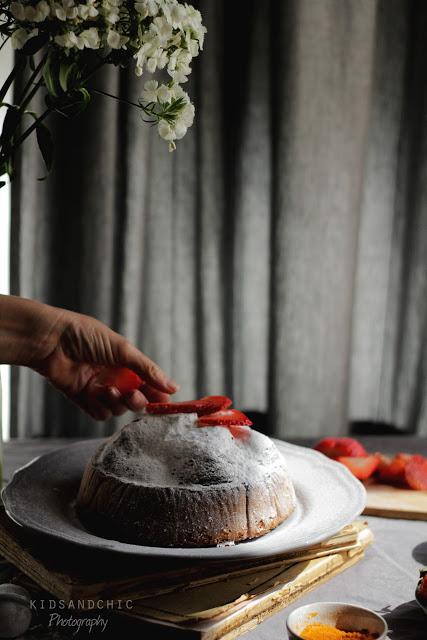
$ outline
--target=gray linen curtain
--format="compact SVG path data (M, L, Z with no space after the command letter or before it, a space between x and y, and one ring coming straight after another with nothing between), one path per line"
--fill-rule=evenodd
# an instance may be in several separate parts
M346 433L349 418L388 421L407 431L427 432L427 93L427 4L402 0L234 0L204 0L199 3L208 31L205 50L197 61L190 88L196 103L196 124L172 155L154 131L141 123L138 114L104 98L96 98L86 113L76 121L51 121L57 148L56 167L46 182L35 181L44 173L35 147L28 143L21 160L21 178L13 184L12 245L12 292L96 316L132 339L182 384L181 397L227 392L240 407L269 413L273 433L282 436ZM31 372L14 371L13 435L84 435L110 432L117 424L94 425ZM131 73L109 69L93 84L111 93L138 98L143 84Z

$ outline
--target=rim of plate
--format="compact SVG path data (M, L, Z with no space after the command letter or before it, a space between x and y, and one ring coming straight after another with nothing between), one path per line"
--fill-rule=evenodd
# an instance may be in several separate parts
M317 544L335 534L362 513L366 500L366 492L364 487L345 466L332 460L312 449L292 444L272 438L285 458L293 481L291 457L293 462L295 458L303 459L305 463L309 461L329 475L332 481L345 485L352 498L331 525L293 544L289 542L283 545L283 549L270 548L268 542L282 534L286 537L286 529L305 517L298 505L296 511L278 527L258 538L227 546L194 548L154 547L130 544L97 536L84 528L75 514L71 513L73 499L64 506L62 514L70 528L68 532L59 531L43 524L43 516L37 521L20 511L14 496L22 479L34 472L39 461L51 462L48 458L65 456L62 480L67 481L66 463L71 451L82 449L84 456L82 464L82 472L90 457L106 438L82 440L37 457L15 471L7 486L3 488L1 495L7 515L18 525L37 534L42 534L64 543L69 543L79 547L89 548L116 554L131 555L142 557L212 561L253 559L257 558L278 556L287 553L292 553ZM46 516L46 503L38 505L41 515ZM52 509L52 501L48 503L51 515L58 517L59 511ZM78 521L81 528L77 527L73 519ZM44 469L50 468L44 463ZM305 489L311 483L307 482Z

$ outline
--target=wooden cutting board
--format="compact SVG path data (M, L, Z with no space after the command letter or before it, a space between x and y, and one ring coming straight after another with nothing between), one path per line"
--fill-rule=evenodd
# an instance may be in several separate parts
M364 511L365 515L416 520L427 520L427 491L417 491L406 489L402 489L386 485L374 484L367 486L367 500L366 507Z

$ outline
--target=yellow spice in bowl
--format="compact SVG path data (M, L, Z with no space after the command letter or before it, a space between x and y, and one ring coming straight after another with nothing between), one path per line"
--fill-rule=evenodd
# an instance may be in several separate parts
M299 636L305 640L374 640L378 638L378 634L373 634L367 631L346 631L338 629L335 627L319 623L313 623L306 626Z

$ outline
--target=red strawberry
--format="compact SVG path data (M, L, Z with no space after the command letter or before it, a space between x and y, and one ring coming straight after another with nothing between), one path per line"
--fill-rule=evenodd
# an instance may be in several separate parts
M372 476L376 469L379 463L379 458L375 455L370 455L363 457L339 457L337 460L348 468L357 479L361 480L365 480Z
M222 409L225 409L233 403L228 397L222 396L208 396L198 400L181 402L159 403L149 403L146 407L147 412L153 414L166 414L189 413L197 413L198 416L203 416L208 414L212 414Z
M251 433L251 429L247 426L237 425L230 425L226 427L234 438L242 440L246 440L250 438ZM221 426L223 425L218 425Z
M412 458L413 456L409 454L398 453L391 460L384 457L380 460L378 478L381 483L398 485L405 483L405 468L407 464Z
M414 455L406 464L404 471L404 479L406 483L411 489L427 491L427 459L426 459L419 455ZM427 595L427 589L426 591L426 597Z
M387 469L391 462L391 457L378 452L374 455L377 455L379 462L376 472L377 476L381 474Z
M101 387L106 388L104 387L114 386L123 394L127 394L134 390L139 388L143 383L142 379L133 371L127 368L115 367L110 368L106 368L99 373L96 378L96 384Z
M340 457L360 457L367 456L367 452L361 443L352 438L346 437L329 437L323 439L316 444L314 448L332 459L336 459Z
M425 568L420 571L420 580L417 586L417 597L423 600L427 603L427 569Z
M201 417L198 421L198 426L250 426L253 424L246 415L237 410L233 409L234 410L221 410L206 416Z

